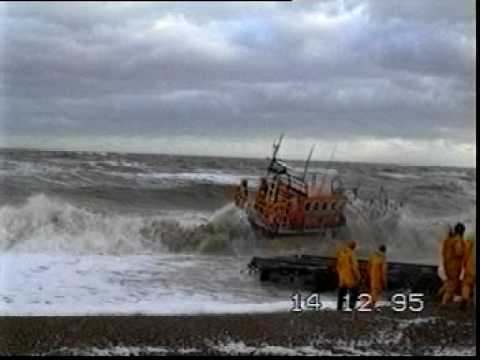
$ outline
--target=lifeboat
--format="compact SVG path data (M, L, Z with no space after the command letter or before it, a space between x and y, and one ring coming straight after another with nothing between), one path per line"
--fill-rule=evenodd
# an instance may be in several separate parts
M246 212L250 224L255 228L272 237L283 235L294 235L323 234L329 229L334 230L346 225L345 207L347 202L342 183L339 177L327 178L327 174L309 174L308 168L313 150L311 150L305 165L303 174L298 174L282 160L276 158L283 139L283 135L273 143L273 154L268 166L266 176L260 179L258 187L252 197L248 192L248 185L244 179L235 192L235 204Z

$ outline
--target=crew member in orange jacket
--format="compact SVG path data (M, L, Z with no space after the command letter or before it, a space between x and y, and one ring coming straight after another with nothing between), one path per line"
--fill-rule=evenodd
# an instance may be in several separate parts
M455 226L453 235L443 241L442 255L446 277L445 290L442 301L442 304L446 304L452 301L460 286L460 278L465 251L464 250L464 244L463 235L466 227L461 223L459 223Z
M356 247L356 241L350 240L345 245L340 247L337 252L337 263L336 268L338 275L339 285L338 283L338 288L337 311L342 311L344 300L348 292L349 296L349 305L350 309L354 310L358 295L358 287L361 277L354 251Z
M461 275L462 287L461 293L462 297L462 307L469 303L471 299L475 282L475 245L474 240L472 235L471 237L464 239L464 257L462 267L462 277Z
M371 300L371 306L374 307L378 300L383 290L387 285L387 265L385 257L386 249L386 245L381 245L375 253L371 255L368 261L368 270L370 290Z
M244 208L248 200L248 183L246 179L242 179L241 184L236 188L235 197L235 204L239 207Z

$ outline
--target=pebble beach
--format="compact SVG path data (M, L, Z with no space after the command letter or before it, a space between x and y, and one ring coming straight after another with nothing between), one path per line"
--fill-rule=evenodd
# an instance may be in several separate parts
M462 312L456 303L445 307L437 305L427 306L421 313L405 312L395 312L387 308L372 312L341 313L331 310L288 313L182 316L135 316L23 317L0 317L0 355L7 355L476 355L476 344L475 309L472 305Z

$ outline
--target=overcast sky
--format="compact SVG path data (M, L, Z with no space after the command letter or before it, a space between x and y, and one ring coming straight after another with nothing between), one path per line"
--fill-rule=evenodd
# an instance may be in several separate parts
M0 5L0 146L63 149L147 152L265 157L270 150L272 140L282 132L286 133L283 156L293 158L304 158L312 144L316 144L315 159L329 159L336 145L335 160L474 166L476 156L475 81L476 65L475 4L473 0L309 1L245 3L10 3Z

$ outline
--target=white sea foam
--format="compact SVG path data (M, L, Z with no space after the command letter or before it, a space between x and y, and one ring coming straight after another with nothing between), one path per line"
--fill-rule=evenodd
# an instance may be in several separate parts
M464 171L450 170L452 171L432 171L428 173L428 176L435 177L443 178L448 177L457 177L455 178L464 177L469 177L470 175L468 172Z
M340 345L335 346L331 349L324 349L311 346L303 346L291 347L267 345L256 347L247 345L242 341L232 341L210 346L213 350L226 355L266 355L289 356L343 356L347 355L362 356L373 356L386 355L391 356L410 355L405 353L391 352L387 353L372 349L358 348L351 346ZM145 354L165 355L169 353L178 353L182 354L201 353L201 350L194 348L170 348L158 346L114 346L103 348L96 347L84 348L68 348L64 347L52 352L86 356L137 356ZM465 347L451 348L433 347L424 350L426 355L431 356L476 356L476 347Z
M50 164L42 163L36 163L28 161L7 161L1 166L7 167L6 171L2 171L5 175L18 176L31 176L36 174L57 173L64 171L60 166Z
M76 356L140 356L143 354L147 354L164 355L170 351L168 348L155 346L146 346L142 347L136 346L113 346L115 347L101 348L97 347L79 348L68 348L64 347L53 351L53 353L59 353L71 355ZM188 352L197 351L194 349L184 349Z
M89 161L89 164L94 167L101 167L99 168L108 167L114 167L112 168L119 167L136 169L144 171L149 169L149 165L148 167L145 163L142 163L137 161L115 160L103 160L99 161Z
M217 314L289 311L291 307L290 292L260 286L256 279L242 272L248 259L244 258L225 257L221 258L192 256L84 256L20 255L0 255L0 315L28 316L33 315L116 315L138 314L159 315L195 314L213 313Z
M440 347L435 347L427 350L425 355L432 356L475 356L476 354L476 347L462 347L456 348L446 347L442 347L438 346Z
M342 344L335 345L330 348L323 348L320 346L305 346L291 347L279 346L265 345L257 347L253 346L247 346L243 341L233 341L226 343L217 345L213 347L216 351L229 355L265 355L288 356L343 356L347 355L364 356L373 356L386 355L385 352L381 352L373 349L367 349L359 348ZM387 355L401 355L397 353L390 353Z
M385 177L391 178L399 180L405 180L403 179L414 180L421 179L422 177L417 175L411 174L398 173L388 172L379 172L378 175Z
M146 173L138 174L139 177L146 179L165 181L172 181L176 183L189 182L212 184L230 185L239 184L242 179L246 179L252 183L257 181L256 177L250 176L244 176L236 174L232 174L219 172L189 172L169 173L164 172L160 173Z

